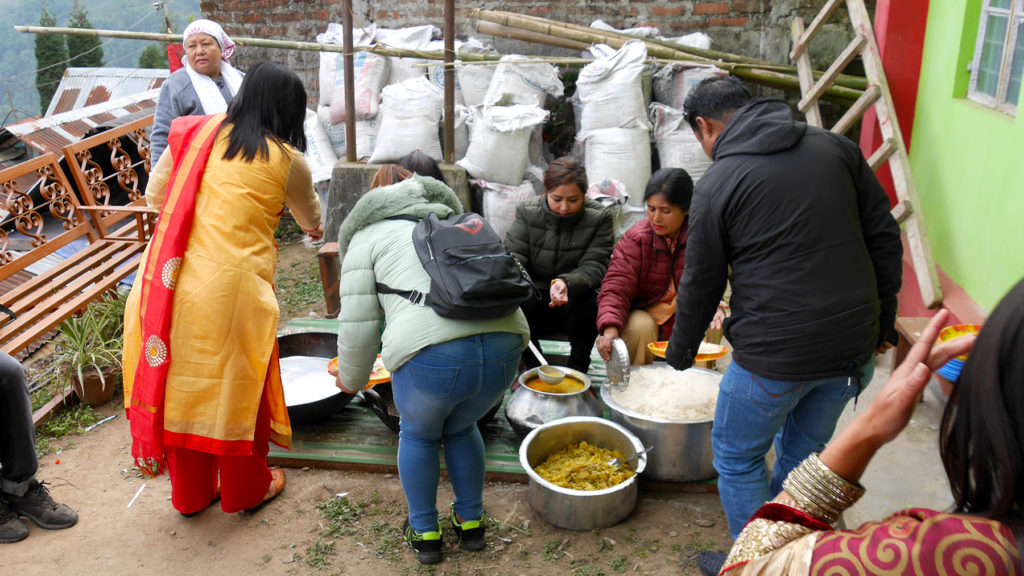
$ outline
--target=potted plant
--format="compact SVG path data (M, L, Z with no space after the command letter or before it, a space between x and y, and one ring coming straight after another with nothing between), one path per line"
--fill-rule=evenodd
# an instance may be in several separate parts
M91 406L100 406L110 401L114 394L121 368L124 296L118 294L109 296L89 307L81 316L68 318L60 326L56 340L57 350L51 370L51 383L58 379L62 382L70 380L73 390L82 402Z

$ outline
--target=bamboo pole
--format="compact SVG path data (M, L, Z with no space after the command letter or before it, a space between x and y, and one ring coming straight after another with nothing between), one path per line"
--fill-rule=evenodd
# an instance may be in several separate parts
M553 30L569 30L584 36L595 35L601 38L600 42L619 48L628 40L640 40L646 43L651 54L651 44L674 51L686 53L695 59L701 58L721 62L731 62L775 69L779 71L796 75L796 67L791 65L783 65L759 59L716 50L685 46L663 40L647 38L620 32L600 30L575 24L554 21L535 16L502 11L491 11L480 9L471 10L470 16L482 20L502 24L509 27L519 27L506 22L520 22L527 21L539 25L547 25ZM867 81L864 77L840 74L834 82L838 85L864 91L867 87ZM822 71L814 71L815 78L823 75Z
M16 31L34 34L53 34L143 40L167 43L179 43L183 40L181 34L167 34L95 29L83 29L59 27L13 26ZM237 45L243 46L317 52L335 52L345 54L343 45L311 42L288 41L243 37L231 37ZM354 46L351 52L365 51L385 56L444 60L444 50L427 51L395 49L377 45L375 46ZM473 62L496 61L502 57L498 54L485 54L463 53L458 55L460 60Z
M342 6L343 36L343 50L342 54L343 62L344 96L346 111L346 161L353 164L357 159L357 139L355 121L355 91L353 47L353 38L351 4L351 0L343 0Z

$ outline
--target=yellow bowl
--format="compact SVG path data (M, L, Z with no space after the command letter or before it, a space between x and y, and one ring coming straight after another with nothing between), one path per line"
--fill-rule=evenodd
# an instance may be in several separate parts
M944 327L940 332L938 338L940 342L947 342L957 338L974 334L978 334L982 326L975 324L961 324ZM957 357L960 360L966 360L969 355L965 354Z
M724 357L732 350L727 346L721 345L718 352L706 354L697 354L693 361L705 362L706 361L716 360ZM668 342L666 341L661 341L657 342L648 343L648 348L652 353L654 355L660 358L664 358Z

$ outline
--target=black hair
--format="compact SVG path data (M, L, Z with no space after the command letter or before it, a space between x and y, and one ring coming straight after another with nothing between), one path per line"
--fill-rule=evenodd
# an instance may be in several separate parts
M646 186L643 197L644 203L653 196L660 194L664 195L667 201L671 204L679 207L685 211L689 211L694 187L692 179L684 169L678 168L661 168L652 175Z
M958 381L954 386L943 415L940 430L940 454L954 498L956 511L976 514L1001 521L1014 529L1018 544L1022 544L1021 513L1024 509L1024 353L1024 279L1014 286L992 312L981 331Z
M549 191L557 187L568 184L575 184L583 194L586 194L588 187L588 181L584 166L571 157L566 156L557 159L551 162L543 174L543 184L546 191Z
M421 150L417 149L399 159L397 165L415 174L431 177L441 182L445 182L443 175L436 161Z
M286 143L305 153L306 141L303 126L306 110L306 92L299 77L287 66L276 62L262 61L257 63L247 72L237 93L228 106L226 123L231 125L227 149L224 154L224 159L230 159L240 154L244 161L250 162L256 159L265 160L269 158L268 138L280 146Z
M694 88L690 92L685 99L683 108L684 118L693 130L698 130L696 119L700 117L726 122L732 112L744 106L752 97L749 91L739 79L732 75L720 76L716 75L704 79Z

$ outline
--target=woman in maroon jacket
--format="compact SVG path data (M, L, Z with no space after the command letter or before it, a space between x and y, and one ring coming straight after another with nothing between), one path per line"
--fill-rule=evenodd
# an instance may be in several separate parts
M622 338L626 344L632 364L649 364L653 358L646 344L668 339L671 334L675 315L676 289L683 271L685 257L687 218L693 191L693 181L685 170L677 168L664 168L654 172L643 194L648 216L629 229L616 245L598 297L598 351L606 361L610 358L611 344L615 338Z

